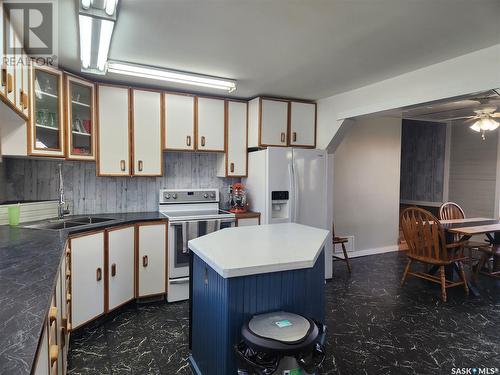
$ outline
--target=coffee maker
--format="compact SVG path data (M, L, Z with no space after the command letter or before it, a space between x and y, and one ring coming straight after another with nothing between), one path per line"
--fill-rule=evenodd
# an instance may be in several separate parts
M248 205L247 200L247 194L242 183L236 183L229 186L229 211L233 213L243 213L247 212Z

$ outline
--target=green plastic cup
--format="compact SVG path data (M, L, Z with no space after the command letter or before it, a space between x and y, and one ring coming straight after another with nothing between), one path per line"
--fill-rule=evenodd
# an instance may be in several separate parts
M19 224L20 212L20 205L16 205L8 207L8 215L9 225L13 226L17 226Z

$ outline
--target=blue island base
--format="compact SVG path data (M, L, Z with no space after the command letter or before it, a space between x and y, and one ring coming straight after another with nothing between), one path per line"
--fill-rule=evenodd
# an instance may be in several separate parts
M238 373L234 346L241 341L241 326L254 315L274 311L286 311L298 314L324 322L325 314L325 302L324 255L322 250L314 266L310 268L229 278L223 278L197 255L192 252L190 286L191 295L190 328L190 342L191 354L189 361L194 373L198 375L232 375Z

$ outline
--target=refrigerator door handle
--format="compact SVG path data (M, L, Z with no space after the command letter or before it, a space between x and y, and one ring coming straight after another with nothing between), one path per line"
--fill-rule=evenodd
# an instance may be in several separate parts
M292 207L292 205L295 200L295 185L294 180L295 182L294 176L293 165L293 161L290 161L288 165L289 179L290 191L293 198L293 200L289 200L290 209L289 207L290 218L290 222L294 222L294 216L293 218L294 212L294 207Z
M294 211L293 218L293 222L297 221L299 206L298 208L300 196L299 195L299 189L298 184L297 171L295 163L295 160L292 160L293 180L294 184L293 188L294 192L293 199L294 197L293 206L293 213Z

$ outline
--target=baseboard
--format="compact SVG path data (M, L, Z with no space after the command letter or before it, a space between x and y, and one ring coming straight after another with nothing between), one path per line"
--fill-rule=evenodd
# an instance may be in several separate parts
M394 246L389 246L377 248L361 250L349 252L348 253L349 258L353 258L371 255L379 254L396 251L399 251L399 246L397 245L392 245ZM335 255L341 257L343 257L342 256L341 252L340 254L336 253Z

